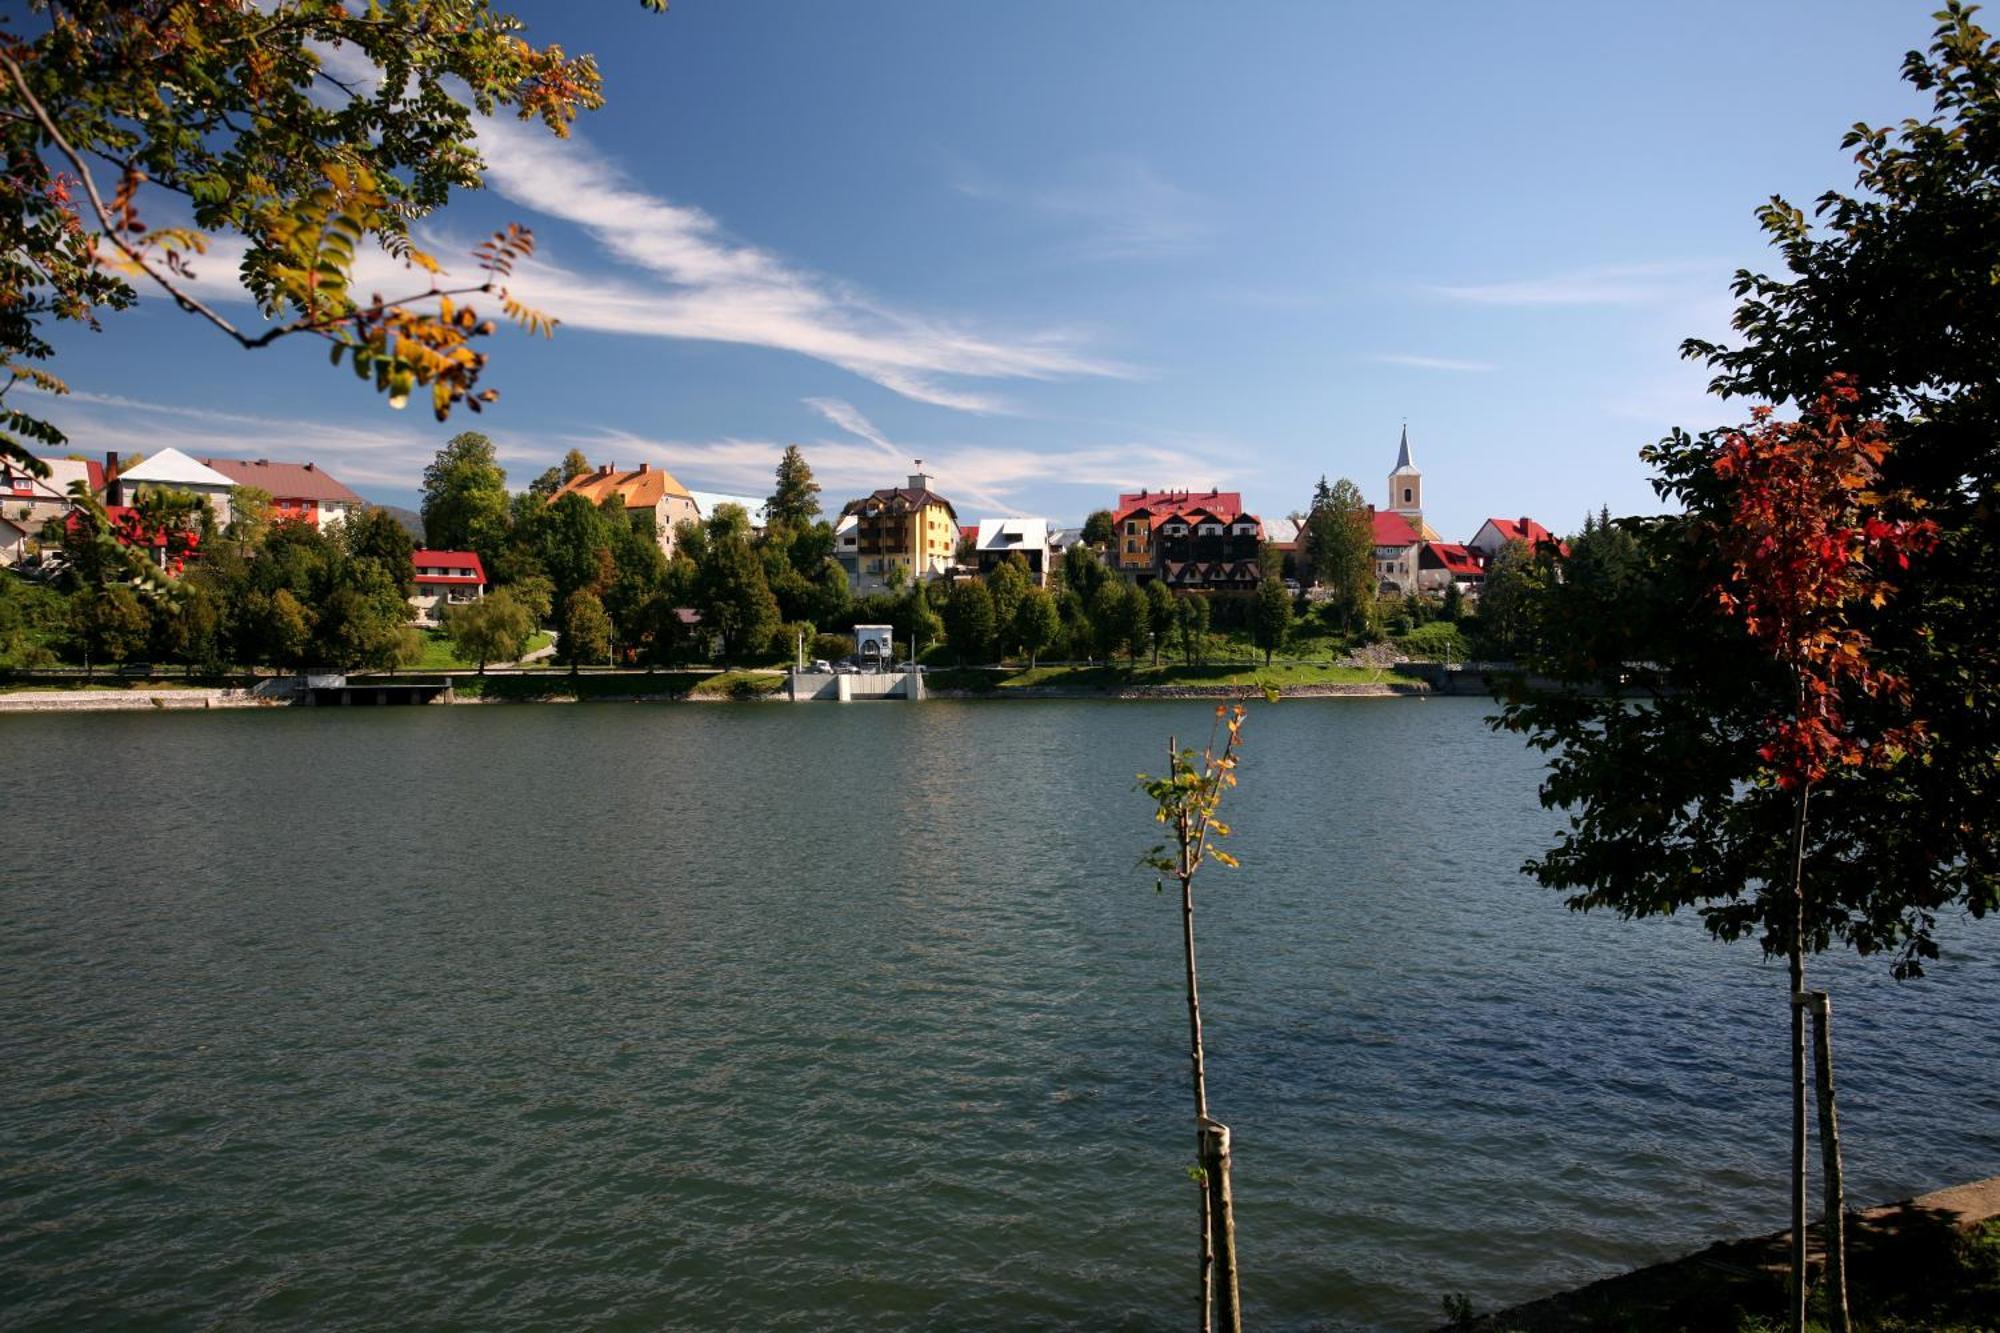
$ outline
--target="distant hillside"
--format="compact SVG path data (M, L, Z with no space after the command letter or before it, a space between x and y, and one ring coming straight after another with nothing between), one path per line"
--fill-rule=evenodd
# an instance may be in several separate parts
M415 511L398 506L377 504L372 506L391 515L398 521L420 546L424 542L425 535L421 515Z

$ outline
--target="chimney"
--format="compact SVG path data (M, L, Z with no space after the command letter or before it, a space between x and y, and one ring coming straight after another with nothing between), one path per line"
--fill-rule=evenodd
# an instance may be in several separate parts
M107 451L105 458L104 473L104 483L105 489L104 502L109 505L117 505L122 503L122 487L118 483L120 465L119 454L115 451Z
M1521 516L1518 520L1518 525L1522 535L1523 539L1526 539L1530 531L1530 524L1531 520L1526 516Z
M639 474L647 474L650 470L650 463L646 462L642 462L638 468Z
M309 471L314 470L314 463L309 461L303 465L305 470Z
M268 466L269 460L261 458L255 461L255 466L262 467Z

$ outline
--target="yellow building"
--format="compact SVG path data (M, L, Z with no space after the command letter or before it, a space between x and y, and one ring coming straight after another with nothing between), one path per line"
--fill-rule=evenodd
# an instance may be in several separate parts
M858 591L866 592L882 585L893 568L902 568L906 582L926 581L946 574L955 558L961 534L954 506L931 489L932 477L919 471L909 476L905 487L878 490L843 507L842 518L852 515L856 519L855 580Z
M674 551L674 526L681 521L700 521L700 513L688 490L666 470L643 463L635 470L619 471L615 464L604 465L570 479L551 497L551 501L576 493L598 507L615 494L628 512L645 511L653 515L657 542L669 557Z

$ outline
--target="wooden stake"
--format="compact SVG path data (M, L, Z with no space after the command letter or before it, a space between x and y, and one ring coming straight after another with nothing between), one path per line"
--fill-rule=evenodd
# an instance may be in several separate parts
M1231 1137L1228 1126L1206 1118L1202 1124L1205 1185L1212 1236L1213 1270L1217 1333L1242 1333L1231 1183Z
M1814 991L1809 996L1813 1021L1813 1037L1818 1105L1818 1123L1823 1165L1825 1249L1829 1320L1832 1333L1849 1333L1851 1326L1846 1287L1844 1170L1840 1145L1830 1038L1830 998L1826 992Z

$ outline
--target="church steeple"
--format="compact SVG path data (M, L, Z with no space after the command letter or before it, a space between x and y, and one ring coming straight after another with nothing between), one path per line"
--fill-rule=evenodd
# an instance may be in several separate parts
M1389 509L1405 518L1420 533L1424 532L1423 517L1422 474L1412 460L1406 422L1402 430L1396 465L1388 477L1389 491Z

